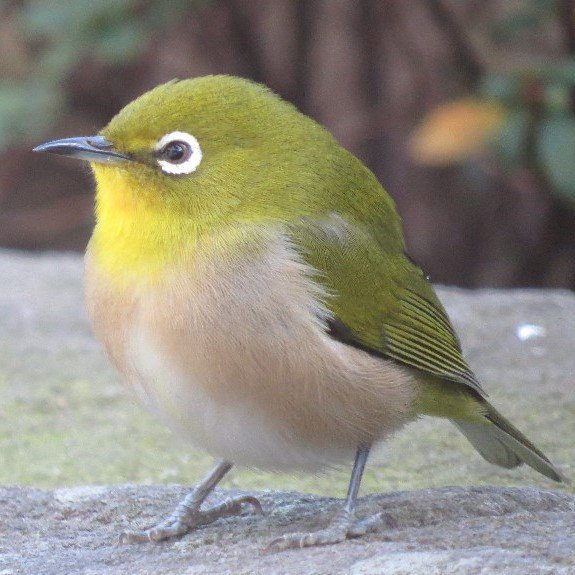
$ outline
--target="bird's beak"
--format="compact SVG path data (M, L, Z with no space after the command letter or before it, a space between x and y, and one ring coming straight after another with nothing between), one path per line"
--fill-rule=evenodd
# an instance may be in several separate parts
M96 135L97 136L68 138L48 142L38 146L33 149L34 152L45 152L57 154L87 161L112 164L119 163L130 159L128 156L117 151L112 144L102 136Z

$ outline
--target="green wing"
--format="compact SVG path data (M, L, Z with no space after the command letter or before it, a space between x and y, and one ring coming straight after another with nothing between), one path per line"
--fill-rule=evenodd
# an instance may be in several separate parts
M380 242L365 227L350 219L335 215L322 219L307 219L290 227L290 236L305 260L316 272L315 280L322 284L330 295L325 302L333 316L328 325L332 337L377 356L389 358L428 374L468 386L484 397L485 393L463 358L460 345L445 311L422 271L405 256L401 247L403 243Z

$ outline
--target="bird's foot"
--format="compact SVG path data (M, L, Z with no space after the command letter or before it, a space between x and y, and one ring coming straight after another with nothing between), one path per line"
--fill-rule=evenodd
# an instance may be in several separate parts
M336 515L327 528L316 532L302 533L294 533L282 536L270 542L266 549L270 552L276 552L291 549L334 544L341 542L349 538L356 538L376 530L382 525L383 521L380 513L361 520L355 520L352 513L344 509Z
M245 504L251 506L258 515L263 513L261 504L257 498L250 496L241 496L230 498L218 504L203 510L199 506L192 506L188 504L186 499L180 503L169 517L154 527L141 531L128 531L120 534L120 544L126 544L152 541L157 542L183 535L201 526L209 524L221 518L240 515Z

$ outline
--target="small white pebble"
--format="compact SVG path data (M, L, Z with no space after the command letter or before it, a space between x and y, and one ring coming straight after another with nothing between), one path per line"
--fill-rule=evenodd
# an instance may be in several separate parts
M546 334L546 330L544 327L532 324L522 324L517 326L515 332L517 338L523 341L538 337L544 337Z

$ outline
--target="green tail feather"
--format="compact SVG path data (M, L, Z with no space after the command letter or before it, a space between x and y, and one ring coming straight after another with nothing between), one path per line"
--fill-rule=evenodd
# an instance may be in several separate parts
M568 481L543 453L517 429L487 402L482 402L485 409L484 421L469 421L454 419L452 421L466 437L482 456L486 460L496 465L507 468L512 468L524 463L544 475L555 481L568 483Z

